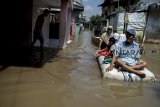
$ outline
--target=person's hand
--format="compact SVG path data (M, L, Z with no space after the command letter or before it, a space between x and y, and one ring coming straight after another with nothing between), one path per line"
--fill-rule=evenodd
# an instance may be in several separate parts
M106 72L108 72L112 70L114 68L110 65L107 69L106 67Z

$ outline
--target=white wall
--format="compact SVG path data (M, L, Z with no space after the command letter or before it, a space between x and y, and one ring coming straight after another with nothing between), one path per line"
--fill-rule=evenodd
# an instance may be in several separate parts
M33 32L36 20L38 15L42 13L44 8L49 8L50 6L55 7L60 7L61 1L62 0L33 0L33 13L32 17L33 15L32 20L33 18L32 23L32 38L33 36ZM47 17L46 19L45 17L43 28L44 43L45 48L46 47L49 47L49 17ZM37 41L35 45L39 46L39 41Z
M160 20L160 10L153 10L149 12L148 22L146 30L146 38L149 39L160 39L160 22L159 24Z

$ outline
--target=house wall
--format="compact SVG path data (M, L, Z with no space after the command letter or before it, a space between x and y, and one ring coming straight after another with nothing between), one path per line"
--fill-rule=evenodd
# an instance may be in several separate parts
M146 30L146 39L149 39L147 40L152 39L160 39L160 22L159 24L160 20L160 10L153 9L155 10L150 10L148 17L148 22ZM156 20L157 23L155 23Z
M69 0L61 0L61 5L60 20L60 25L59 30L60 28L59 35L59 48L64 48L67 43L67 42L69 35L70 31L69 33L70 29L70 24L71 24L69 20L70 20L70 16L68 16L72 14L68 14L69 12L70 10L71 12L71 6Z
M43 26L44 45L46 47L54 47L56 46L57 48L63 48L63 46L68 40L70 31L70 27L71 13L70 13L72 8L71 7L71 2L74 2L71 0L34 0L33 5L33 15L32 32L33 32L37 16L42 13L44 8L52 8L57 7L55 8L60 8L60 16L59 35L59 39L53 40L52 41L49 37L49 17L45 18ZM36 45L39 45L39 42L37 42ZM52 45L56 45L54 46ZM33 36L33 33L32 34Z
M32 20L33 18L32 29L32 38L33 36L33 32L36 20L38 16L39 15L43 12L44 8L56 7L60 7L61 1L62 0L33 0L33 15ZM49 47L50 46L49 39L49 17L45 17L43 26L43 30L44 44L45 47ZM40 44L38 40L35 45L39 46Z
M71 27L71 11L72 13L71 8L70 6L68 9L67 22L67 26L66 24L67 28L66 30L67 30L66 34L65 41L66 42L70 40L70 35L71 29L70 31Z
M0 36L0 47L3 48L10 48L27 47L31 44L33 35L33 31L37 17L38 15L42 13L43 8L55 7L59 7L60 9L61 4L61 0L14 0L7 0L9 1L5 1L3 4L7 6L7 8L12 11L9 11L4 9L2 12L3 15L2 20L2 21L6 23L2 24L1 23L2 28L3 28L1 33L3 34L5 34ZM44 23L43 30L44 39L45 43L45 47L48 47L49 45L49 16L45 21ZM62 14L63 15L60 22L61 24L62 25L69 26L69 21L67 22L65 18L65 17L63 18L64 15ZM72 0L62 0L67 2L70 9L68 9L67 10L65 15L67 15L69 10L71 11L71 4ZM66 35L66 27L65 29L61 29L61 32L65 32L62 37L62 35L61 34L61 39L64 40ZM37 45L39 45L39 42L37 42ZM62 20L65 20L63 24L63 22ZM71 29L67 28L69 32L69 30ZM6 49L6 50L10 50L8 49ZM64 6L66 6L65 4ZM63 43L64 45L64 42Z

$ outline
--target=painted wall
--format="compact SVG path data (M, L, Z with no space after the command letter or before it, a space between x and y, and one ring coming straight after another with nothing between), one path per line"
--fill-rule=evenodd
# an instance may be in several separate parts
M59 48L63 48L64 49L68 44L69 42L70 44L70 35L71 21L71 15L72 7L73 7L71 2L74 2L71 0L61 0L61 5L60 20L60 25L59 30L60 28L59 35Z

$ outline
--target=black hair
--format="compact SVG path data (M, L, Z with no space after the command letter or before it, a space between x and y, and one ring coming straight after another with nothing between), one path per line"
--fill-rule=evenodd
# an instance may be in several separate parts
M42 12L44 13L48 13L51 12L47 9L46 9Z
M114 37L110 37L109 40L109 42L115 44L116 41Z

